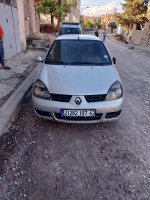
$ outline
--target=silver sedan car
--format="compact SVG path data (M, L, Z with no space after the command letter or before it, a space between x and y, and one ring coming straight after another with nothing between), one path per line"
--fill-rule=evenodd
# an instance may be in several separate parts
M115 64L116 60L115 58L111 59L109 54L104 44L98 37L83 35L64 35L58 37L51 46L43 62L43 65L40 72L33 85L32 97L34 110L37 116L44 119L53 120L61 122L74 123L89 123L113 121L119 118L121 114L123 105L123 90L121 81L117 72L113 64Z

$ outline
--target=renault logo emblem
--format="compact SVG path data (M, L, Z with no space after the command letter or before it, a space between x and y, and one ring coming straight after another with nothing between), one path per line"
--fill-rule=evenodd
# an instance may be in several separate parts
M82 101L80 97L78 97L75 99L75 103L78 105L80 105Z

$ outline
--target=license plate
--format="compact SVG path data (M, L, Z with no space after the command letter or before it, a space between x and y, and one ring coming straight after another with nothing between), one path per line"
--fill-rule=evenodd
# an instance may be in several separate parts
M61 110L61 114L62 116L66 116L67 118L67 116L74 117L90 117L95 116L95 110Z

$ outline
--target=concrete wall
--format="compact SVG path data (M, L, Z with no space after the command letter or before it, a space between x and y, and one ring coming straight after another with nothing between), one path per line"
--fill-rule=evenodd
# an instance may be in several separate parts
M23 0L24 2L24 18L25 28L26 36L28 36L40 31L40 22L39 15L36 13L35 8L35 0Z
M40 16L36 11L36 32L40 32Z
M145 23L145 25L144 30L133 30L131 38L132 43L135 44L145 46L150 46L150 23L146 22L148 23Z
M25 19L24 10L24 0L16 0L17 2L18 11L19 25L20 38L21 42L21 46L22 50L26 50L26 35L25 28L25 24L24 17Z
M77 1L77 5L76 8L71 8L71 13L69 13L67 17L65 19L66 22L74 22L79 23L80 21L80 7L81 1L79 0Z
M29 19L25 19L25 32L26 36L29 36L30 34L29 21Z
M4 45L5 55L5 59L8 59L17 54L21 52L21 45L20 38L19 27L18 14L16 2L13 0L14 1L9 1L11 2L10 5L5 4L5 1L4 3L0 3L0 22L3 28L4 32ZM6 2L8 2L7 0Z
M36 33L37 32L36 29L36 25L35 10L35 4L34 0L29 0L29 20L30 34Z
M46 14L48 15L46 15L40 14L40 24L51 24L51 15ZM57 19L54 18L54 24L56 27L57 23Z

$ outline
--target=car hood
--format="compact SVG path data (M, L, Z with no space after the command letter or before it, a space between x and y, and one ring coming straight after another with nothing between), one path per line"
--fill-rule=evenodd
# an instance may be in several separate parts
M107 94L108 91L110 87L114 82L118 80L118 77L115 69L113 65L105 66L82 66L74 65L76 66L68 65L64 66L60 65L52 65L44 64L38 79L42 80L47 87L50 93L61 94L78 95L99 94Z

